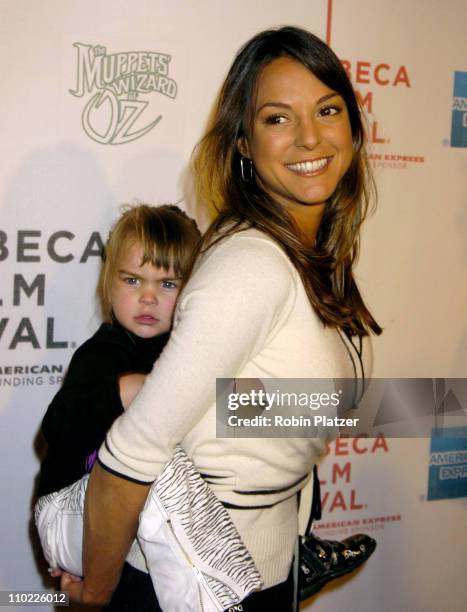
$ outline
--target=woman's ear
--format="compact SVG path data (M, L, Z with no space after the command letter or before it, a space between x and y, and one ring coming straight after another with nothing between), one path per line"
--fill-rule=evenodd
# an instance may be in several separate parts
M250 154L248 141L246 137L244 136L237 140L237 148L240 153L243 157L251 158Z

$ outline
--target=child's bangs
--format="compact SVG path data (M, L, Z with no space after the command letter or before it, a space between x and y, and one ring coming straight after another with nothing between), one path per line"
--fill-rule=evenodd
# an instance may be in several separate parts
M167 273L174 264L173 245L163 244L158 243L157 245L148 241L147 243L142 245L142 258L141 265L149 263L158 268L164 269Z
M182 243L180 233L177 228L172 228L160 223L151 223L152 227L148 228L150 231L144 233L140 242L142 250L142 266L146 263L150 263L156 267L163 269L168 272L172 267L177 277L182 277L185 272L188 248Z

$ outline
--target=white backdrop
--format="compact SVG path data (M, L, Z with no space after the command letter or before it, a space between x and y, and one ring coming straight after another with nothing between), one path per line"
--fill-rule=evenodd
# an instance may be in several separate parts
M417 0L413 2L374 0L235 0L92 0L0 0L1 133L0 196L0 441L2 452L0 517L0 590L49 588L39 556L34 554L29 524L33 480L38 470L37 430L48 402L57 390L74 348L93 332L99 322L95 292L99 247L122 202L141 200L156 203L181 201L187 211L199 214L186 188L186 168L191 150L201 134L217 90L238 47L259 30L282 23L300 25L329 40L349 71L369 114L372 153L380 196L378 209L365 228L358 276L366 299L385 332L375 343L375 377L465 377L467 367L467 269L466 146L450 146L454 72L467 72L465 33L467 6L463 0ZM357 446L349 442L334 446L320 471L326 496L324 517L317 530L325 537L339 537L355 531L374 532L379 545L370 562L356 575L334 583L309 602L307 609L406 611L464 611L467 592L463 560L466 546L466 498L426 502L430 440L361 440ZM119 123L110 99L97 100L101 79L114 76L119 87L139 87L138 96L120 109L125 120ZM116 74L98 74L91 46L111 70L113 60ZM141 74L149 63L157 74L151 79ZM138 138L134 135L162 116L156 125Z

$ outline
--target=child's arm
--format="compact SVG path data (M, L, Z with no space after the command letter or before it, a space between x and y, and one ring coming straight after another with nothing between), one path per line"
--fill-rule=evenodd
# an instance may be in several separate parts
M137 393L143 382L144 372L148 372L164 347L170 334L164 334L154 339L149 350L140 354L128 335L116 328L103 324L97 332L76 351L72 359L63 385L51 403L42 422L42 432L48 444L47 456L42 463L37 494L40 496L60 489L79 479L89 469L96 450L101 444L110 426ZM128 382L123 382L121 398L119 378L125 378L129 372L142 372L134 378L128 376Z
M43 430L48 442L59 443L60 445L81 443L86 440L92 445L97 438L101 439L115 418L123 412L118 389L118 377L124 372L130 372L131 364L124 350L110 345L100 344L89 349L81 350L73 357L63 385L50 404L43 421Z
M119 377L118 383L121 402L125 410L126 410L138 393L145 381L146 375L137 373L130 373L128 374L124 374Z
M47 410L42 423L42 432L48 444L48 450L41 467L37 493L39 497L43 495L60 489L79 479L89 469L93 455L102 442L107 431L115 419L124 411L119 392L119 377L126 373L135 371L136 367L141 367L141 360L134 353L133 344L123 335L109 326L101 326L98 332L76 351L72 359L63 385L54 398ZM159 355L155 346L154 359ZM148 369L150 369L150 360L148 355Z
M99 446L112 423L123 411L118 388L118 376L123 372L128 372L131 366L124 351L117 347L103 344L93 347L92 351L80 350L73 358L63 385L51 402L42 421L42 433L48 445L47 453L42 463L39 478L37 495L41 496L63 488L81 478L88 469L87 459Z

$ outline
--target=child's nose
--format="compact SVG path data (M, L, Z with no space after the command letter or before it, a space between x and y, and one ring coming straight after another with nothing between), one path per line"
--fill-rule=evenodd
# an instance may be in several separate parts
M142 303L147 304L155 304L158 302L157 295L155 291L150 289L147 289L143 291L143 292L140 299Z

